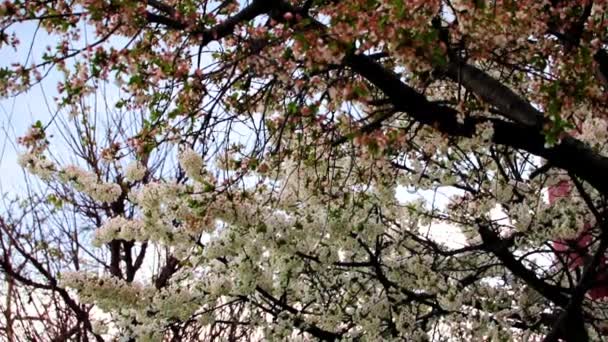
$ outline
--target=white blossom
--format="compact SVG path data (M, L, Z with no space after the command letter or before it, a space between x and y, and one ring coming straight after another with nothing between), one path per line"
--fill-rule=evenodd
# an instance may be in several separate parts
M101 202L110 203L116 201L122 193L122 189L120 185L115 183L109 183L99 180L95 174L74 165L71 165L64 168L59 176L64 182L73 183L76 189L85 193L94 199Z
M19 155L17 160L19 165L24 168L30 173L39 177L43 180L48 181L52 178L56 171L54 163L47 159L43 157L30 153L25 153Z
M125 177L129 180L133 182L139 181L143 179L145 176L147 171L145 167L140 163L136 161L134 161L127 165L126 169L125 170Z
M117 216L109 219L100 227L95 231L95 236L92 243L98 247L115 239L121 239L129 241L132 240L145 240L147 236L143 222L139 220L130 220L120 216Z
M203 172L204 162L200 154L190 148L186 148L180 153L179 160L180 166L184 169L185 173L192 179L196 180L200 180Z

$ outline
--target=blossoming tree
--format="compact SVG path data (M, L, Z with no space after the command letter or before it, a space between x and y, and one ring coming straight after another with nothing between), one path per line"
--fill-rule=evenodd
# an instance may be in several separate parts
M19 141L23 149L19 163L38 179L41 205L56 208L36 224L42 242L52 230L51 218L72 216L61 239L86 249L86 255L72 252L69 264L44 251L54 266L39 263L39 250L22 247L28 238L11 223L1 225L6 246L20 246L15 254L5 252L0 265L12 284L57 295L53 310L70 316L72 338L103 340L118 336L139 340L257 339L346 340L600 340L607 335L606 276L608 170L606 117L608 64L605 11L608 3L602 0L493 1L443 0L260 0L238 1L171 0L53 0L49 1L7 1L0 5L2 49L30 52L26 60L0 68L2 96L26 96L31 88L61 75L55 99L60 112L46 122L37 122ZM467 242L460 247L448 242L455 236L437 230L447 226L456 227ZM19 35L24 24L37 26L33 39ZM405 191L427 194L415 200L398 200ZM69 157L54 146L70 145ZM568 184L567 196L554 194Z

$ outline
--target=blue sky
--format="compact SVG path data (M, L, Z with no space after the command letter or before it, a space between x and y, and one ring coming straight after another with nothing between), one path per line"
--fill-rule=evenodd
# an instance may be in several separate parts
M18 153L23 150L17 144L17 138L25 133L32 124L39 120L45 125L49 123L57 112L58 107L53 98L58 95L57 84L63 80L63 74L54 68L40 83L35 85L25 93L13 97L0 99L0 175L0 193L22 193L25 189L25 175L17 162ZM0 67L9 67L13 62L28 66L34 63L40 63L42 54L49 45L53 50L58 42L57 37L49 36L44 29L38 29L35 21L13 25L8 33L15 32L21 42L17 50L9 46L1 46L0 51ZM55 152L63 150L68 151L57 134L58 125L50 125L47 135ZM87 38L85 33L92 37L91 28L81 22L83 38ZM73 42L78 47L83 47L84 41Z
M30 125L37 120L44 122L48 121L51 116L48 110L55 108L51 97L56 95L55 84L58 80L56 73L51 73L43 83L34 87L26 93L10 98L0 99L0 175L0 191L13 193L23 191L25 185L23 172L16 162L18 149L17 138L25 133ZM0 50L0 60L4 62L0 66L4 67L16 62L21 63L37 61L44 48L42 42L49 44L49 38L43 30L36 30L36 25L32 23L14 25L14 31L22 42L17 51L9 46L3 46ZM31 48L32 54L28 56L29 45L36 34L36 38Z

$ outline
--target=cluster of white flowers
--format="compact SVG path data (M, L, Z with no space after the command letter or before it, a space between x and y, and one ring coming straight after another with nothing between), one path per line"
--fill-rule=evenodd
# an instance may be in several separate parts
M176 319L185 320L195 312L200 304L197 300L197 295L191 291L187 286L183 286L183 284L175 284L155 293L149 305L152 307L162 315L169 318Z
M179 154L179 163L185 172L187 176L194 180L201 181L204 169L204 162L200 154L190 148L186 148Z
M516 203L511 206L509 213L510 219L513 223L515 227L518 231L524 232L528 230L532 221L534 212L530 208L529 203Z
M116 201L118 199L122 192L121 186L119 184L100 181L97 176L93 173L76 166L71 165L64 168L60 173L60 179L67 183L68 182L73 183L76 189L88 195L95 200L102 202L109 203Z
M46 181L51 180L56 170L54 163L47 159L43 156L39 156L31 153L25 153L18 156L18 164L32 174L37 176Z
M582 140L588 143L593 147L604 153L608 152L608 122L605 118L591 117L587 116L586 120L582 124L581 130L582 132L579 137Z
M427 229L434 222L425 201L411 202L406 206L397 205L395 181L382 182L392 170L387 163L370 158L357 163L357 178L342 179L341 169L349 169L349 163L342 160L337 172L327 177L321 177L308 166L288 159L272 173L275 180L259 188L231 192L230 196L221 192L203 191L202 177L206 177L202 158L191 149L180 154L179 163L194 182L183 184L172 182L154 182L137 186L129 195L129 199L137 208L136 219L113 217L97 230L93 243L101 245L113 239L142 240L170 247L171 253L181 261L179 275L171 277L167 288L158 291L153 285L126 285L120 282L101 282L99 276L71 284L86 300L123 315L119 324L128 327L137 340L162 339L164 327L173 319L186 320L206 311L203 322L208 323L221 318L220 314L208 309L209 302L226 303L238 298L259 298L261 289L278 298L289 292L289 304L300 309L302 303L309 303L306 312L323 312L323 316L303 314L298 319L326 330L333 330L347 319L355 326L344 337L382 339L386 321L395 321L395 331L403 337L424 340L428 335L416 323L415 311L421 308L406 292L385 291L377 279L372 268L360 273L336 265L349 262L364 263L370 257L364 246L377 246L384 277L418 295L425 296L444 309L455 311L470 301L476 292L455 291L457 281L470 275L469 270L489 262L478 255L460 254L456 257L443 257L429 250L432 240ZM471 217L490 216L493 209L520 193L524 193L524 201L505 210L518 230L523 231L534 221L532 196L517 183L509 183L491 174L479 187L480 197L462 196L454 199L454 209L450 215L460 215L465 220ZM268 337L289 336L294 333L293 316L287 313L270 321L254 307L244 303L247 318L258 331L263 331ZM405 177L404 184L425 188L436 186L433 180L420 179L422 174L432 174L444 180L448 171L419 159L407 165L416 171ZM462 317L462 329L472 337L485 318ZM199 237L203 232L209 234L203 248L193 243L191 237ZM491 127L482 126L477 128L482 140L491 138ZM479 233L469 226L469 244L479 244ZM473 146L462 155L441 166L448 168L456 167ZM392 312L392 302L408 302L399 313ZM137 165L130 164L136 179L146 172ZM495 295L485 292L482 298L492 305ZM121 299L126 295L136 298L141 304ZM482 336L493 336L494 332L483 331ZM450 317L457 326L459 318ZM110 291L116 293L110 302ZM442 271L454 277L444 277ZM436 244L443 249L452 247ZM87 178L77 174L73 178ZM430 147L429 153L437 152Z
M101 320L93 320L92 325L92 329L94 333L101 335L107 334L109 329L107 324L108 323Z
M154 291L153 287L145 286L137 282L127 282L111 276L100 276L79 272L69 272L61 275L61 285L67 287L72 288L78 291L80 297L84 302L97 304L103 311L109 311L124 307L137 309L145 306L148 301L144 299L151 297Z
M124 337L136 337L140 340L158 341L162 336L163 330L168 321L185 320L192 316L200 307L206 304L207 297L199 290L191 286L190 282L177 281L162 289L157 289L151 284L145 285L138 282L128 282L109 276L100 276L78 272L69 272L61 275L61 285L76 290L81 300L86 303L94 304L100 309L113 315L113 324L123 328L128 328L123 332L129 335ZM107 329L96 325L95 330L100 333L107 333ZM174 278L178 279L185 277L177 273Z
M125 170L125 177L129 180L133 182L136 182L142 180L145 176L147 171L145 167L140 163L136 161L133 162L129 164L128 164Z
M146 240L148 237L144 228L144 223L140 220L130 220L120 216L109 219L99 228L95 231L95 235L92 244L98 247L115 239L121 239L129 241L132 240Z
M487 123L478 124L476 127L476 133L484 143L491 141L494 135L494 128L492 123L490 122L485 122Z
M212 195L206 194L196 183L194 186L172 183L152 182L132 191L128 197L141 209L141 224L145 229L145 233L140 233L139 238L145 237L154 241L171 244L178 247L179 243L191 240L192 236L196 236L203 232L208 232L215 229L216 223L214 218L215 212L214 208L221 207L222 200L218 199L211 201ZM186 242L186 246L191 245Z

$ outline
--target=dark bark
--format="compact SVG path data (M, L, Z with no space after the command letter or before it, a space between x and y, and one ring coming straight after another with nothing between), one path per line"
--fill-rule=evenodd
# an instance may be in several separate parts
M179 268L179 260L173 256L169 256L167 259L166 264L164 265L155 281L155 287L158 289L164 288L168 283L168 282L173 275Z
M526 126L541 128L543 120L543 114L537 110L528 102L499 81L493 78L486 73L474 66L458 61L449 62L445 69L446 75L452 80L461 84L467 89L478 96L484 101L494 106L504 117Z
M432 126L441 132L452 136L471 137L475 134L475 125L484 122L492 122L494 127L493 142L499 144L523 150L546 159L552 165L569 171L586 181L603 194L608 194L608 162L608 158L599 155L582 142L572 137L567 137L554 147L546 147L545 138L540 129L495 119L468 118L462 123L457 121L457 110L430 102L422 95L400 80L399 76L387 69L377 62L363 55L352 55L345 58L345 63L354 71L366 79L382 91L397 109L406 112L411 117L420 123Z

